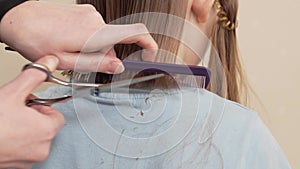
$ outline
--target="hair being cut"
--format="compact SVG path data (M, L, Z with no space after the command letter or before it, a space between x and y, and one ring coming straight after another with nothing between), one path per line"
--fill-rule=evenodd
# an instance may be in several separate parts
M242 103L246 103L247 93L247 85L245 81L243 70L241 65L237 47L236 29L229 30L224 28L220 23L214 25L211 34L211 39L213 46L217 53L222 65L225 78L221 78L218 80L218 76L214 77L216 78L215 82L210 85L209 90L221 96L234 101ZM137 13L150 12L156 12L174 15L185 19L187 8L187 0L77 0L77 3L82 4L92 4L101 14L105 22L108 23L125 16ZM153 35L153 37L159 45L159 48L170 52L176 55L178 51L180 43L176 40L162 35ZM237 21L238 4L237 0L218 0L219 3L230 21ZM131 53L141 49L135 45L116 45L115 49L118 57L122 60ZM165 57L158 57L156 61L159 62L175 63L175 59L171 56L167 56ZM111 75L101 74L97 75L96 80L102 82L109 82L111 79ZM178 31L179 35L182 30L183 25L178 25ZM162 79L151 84L152 85L158 84L161 85ZM141 17L140 20L144 20L148 18ZM166 85L168 79L163 79ZM211 61L208 68L210 68L212 61ZM211 71L215 71L212 66ZM161 24L160 22L155 24Z

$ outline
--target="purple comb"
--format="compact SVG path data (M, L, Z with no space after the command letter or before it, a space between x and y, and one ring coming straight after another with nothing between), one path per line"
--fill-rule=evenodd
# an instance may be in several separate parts
M131 60L123 60L123 63L126 69L126 70L142 72L154 73L173 74L191 75L205 77L205 89L209 85L211 73L210 70L204 67L200 66L183 65L175 64L171 64L154 62L150 62ZM5 47L5 50L14 51L16 51L15 50L9 47Z
M154 62L150 62L131 60L123 60L123 63L126 69L126 70L142 72L155 73L160 73L173 75L171 74L178 74L189 75L200 76L205 77L205 87L206 89L210 81L210 77L211 73L210 70L204 67L200 66L192 66L175 64L171 64Z

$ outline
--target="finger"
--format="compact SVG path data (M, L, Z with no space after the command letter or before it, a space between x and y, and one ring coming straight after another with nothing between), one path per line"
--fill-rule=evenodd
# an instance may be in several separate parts
M32 162L22 161L24 162L21 162L18 164L19 166L15 168L20 169L31 169L33 165L33 163Z
M18 169L30 169L32 166L33 165L32 162L24 161L12 161L14 162L1 163L1 168L13 168L11 167Z
M25 104L27 104L25 105L30 107L33 105L28 104L29 102L27 101L33 100L38 98L34 95L32 94L30 94L26 97L25 101L26 100Z
M26 100L36 99L37 97L34 95L33 94L29 94L29 96L27 96Z
M46 73L40 70L38 70L33 68L23 71L15 80L14 79L10 85L14 90L16 94L22 98L22 99L26 99L29 94L40 84L44 81L47 77ZM56 68L58 64L58 60L56 57L52 56L47 56L40 59L36 62L34 63L42 64L48 67L50 71L54 71Z
M156 48L150 48L148 49L143 49L142 52L142 59L145 61L154 61L157 54L158 49ZM140 35L142 36L130 37L126 39L119 43L130 44L131 44L135 43L140 46L143 46L145 42L144 40L146 39L145 34L144 36Z
M154 60L158 47L157 43L154 40L147 29L144 24L132 24L128 25L106 25L96 33L89 40L82 51L85 52L93 52L98 51L105 47L120 43L129 44L135 43L144 49L145 49L145 58L149 60Z
M58 111L48 106L40 105L34 105L30 107L32 108L39 112L43 114L47 114L45 115L50 114L54 111L54 112Z
M110 74L114 74L123 72L125 68L120 60L114 56L113 56L106 54L106 55L102 53L65 53L61 54L57 54L58 59L59 58L60 62L59 69L68 70L74 70L80 72L84 71L85 72L101 72Z
M64 126L65 122L64 116L58 111L56 109L46 106L38 105L36 105L31 108L33 108L37 111L43 114L48 116L51 120L51 122L55 130L55 132L58 132L60 128L61 129Z
M107 51L109 52L102 51L102 53L106 53L106 55L111 56L117 57L116 52L114 49L115 48L112 48Z

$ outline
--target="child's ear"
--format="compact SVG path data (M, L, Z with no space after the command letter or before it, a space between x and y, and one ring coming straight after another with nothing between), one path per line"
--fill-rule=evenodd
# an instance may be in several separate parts
M209 18L209 16L211 12L213 9L213 7L215 0L193 0L192 5L192 11L195 16L197 20L197 22L202 23L206 22Z

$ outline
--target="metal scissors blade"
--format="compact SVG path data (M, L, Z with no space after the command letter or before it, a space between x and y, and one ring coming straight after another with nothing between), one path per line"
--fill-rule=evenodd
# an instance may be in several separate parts
M84 89L84 91L91 89L98 88L102 90L112 89L124 87L143 82L159 78L165 76L165 74L157 74L141 77L119 81L114 82L105 84L82 83L78 83L68 82L64 81L53 76L50 71L46 66L39 64L33 63L29 63L31 64L28 64L23 67L23 71L27 69L34 68L42 71L46 73L48 78L47 77L46 81L55 83L60 85L81 88L79 89ZM26 101L26 105L30 106L33 105L46 105L48 106L58 102L62 102L69 99L73 97L74 96L62 96L64 97L49 99L40 99L42 98L31 99Z
M37 105L41 105L50 106L55 103L62 102L63 102L73 97L71 95L67 96L69 95L57 98L48 99L36 98L34 99L26 100L26 105L28 106Z

